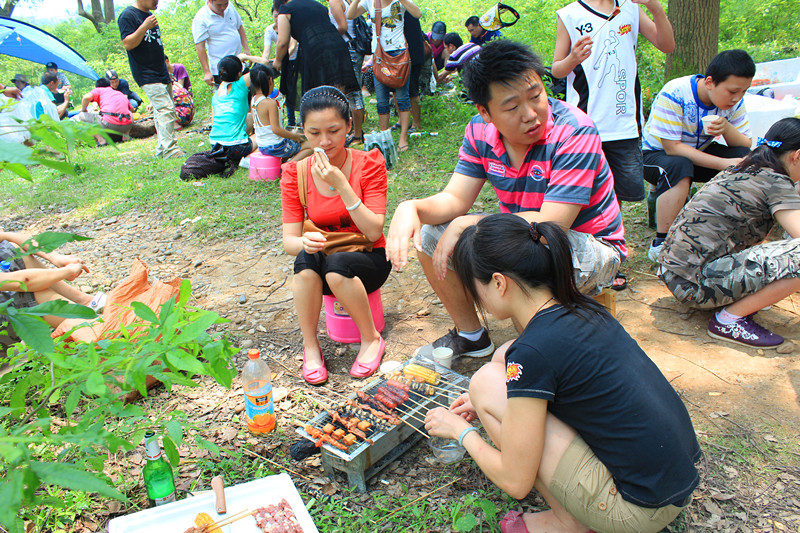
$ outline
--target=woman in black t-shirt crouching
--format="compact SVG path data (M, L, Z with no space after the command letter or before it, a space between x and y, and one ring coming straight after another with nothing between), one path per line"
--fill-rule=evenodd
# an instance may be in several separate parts
M521 334L518 339L499 349L491 362L482 367L471 380L469 392L458 398L448 410L441 408L429 411L425 424L430 434L459 440L486 475L499 487L515 498L524 498L534 486L552 508L548 511L522 514L513 510L500 522L503 532L658 532L671 522L689 502L700 478L694 465L701 453L688 412L664 376L619 323L596 302L575 290L570 247L565 233L555 222L530 223L512 213L488 216L463 232L453 252L454 269L480 307L499 319L511 318ZM470 422L478 417L495 447L482 439Z

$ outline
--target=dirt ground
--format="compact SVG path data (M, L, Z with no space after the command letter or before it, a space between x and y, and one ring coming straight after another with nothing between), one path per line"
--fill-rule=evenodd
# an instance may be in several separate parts
M686 402L707 454L702 467L703 481L683 521L682 531L800 531L800 380L800 336L798 332L800 296L785 300L758 315L761 324L786 337L794 352L786 354L751 349L710 339L705 332L710 313L690 311L679 304L652 273L627 270L630 288L617 294L617 318L665 374ZM302 393L305 388L300 375L300 337L295 318L290 287L292 259L284 253L277 238L263 242L255 238L209 243L194 233L190 219L177 228L164 228L157 213L135 214L87 222L63 213L36 220L24 217L4 221L6 229L35 233L46 230L69 231L93 237L91 241L68 244L63 251L80 254L93 271L75 281L86 290L108 290L127 275L132 258L139 257L151 267L151 276L162 280L178 276L190 279L198 306L216 311L232 321L225 327L242 348L257 347L275 360L277 409L281 426L287 428L310 408ZM415 260L404 272L394 272L382 290L386 327L383 333L387 346L385 360L406 360L416 348L437 338L452 326ZM200 412L213 423L218 438L266 453L274 448L237 433L230 421L243 399L238 385L230 392L215 386L203 396L194 392L173 394L155 393L171 405ZM424 449L409 453L370 483L370 488L392 494L400 478L416 478L410 492L431 490L437 467L429 462ZM362 383L347 374L358 347L335 344L322 334L321 338L328 365L331 389L348 392ZM490 485L468 460L456 469L464 479L434 496L456 495ZM323 478L317 458L295 466L309 478L308 487L334 492L344 479L331 483ZM509 323L489 322L496 346L514 337ZM758 474L744 471L740 465L754 453L765 468ZM470 375L483 360L456 361L455 370ZM782 457L794 457L790 464L770 463L770 450L782 450ZM183 466L180 471L188 480L198 477ZM523 502L523 508L539 504L533 496ZM740 443L738 449L718 439ZM219 407L209 415L209 406Z

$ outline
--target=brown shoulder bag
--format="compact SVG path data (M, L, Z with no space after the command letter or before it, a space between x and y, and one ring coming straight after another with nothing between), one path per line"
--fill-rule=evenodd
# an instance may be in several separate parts
M374 19L376 31L377 41L374 57L373 73L376 79L386 86L392 88L399 88L405 85L410 73L411 59L407 47L403 52L396 56L392 56L383 49L380 38L382 22L382 15L381 0L375 0L375 15Z

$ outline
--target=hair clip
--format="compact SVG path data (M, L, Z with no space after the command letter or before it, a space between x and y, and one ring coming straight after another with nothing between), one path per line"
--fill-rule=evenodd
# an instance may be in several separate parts
M538 243L540 241L541 235L539 231L538 232L537 221L536 223L535 221L530 223L529 228L530 235L534 242Z
M771 148L775 149L779 149L782 145L782 141L768 140L763 137L759 137L757 141L757 146L766 145Z

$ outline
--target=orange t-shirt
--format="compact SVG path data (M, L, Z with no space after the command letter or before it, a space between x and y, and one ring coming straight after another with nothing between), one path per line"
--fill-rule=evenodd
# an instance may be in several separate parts
M297 184L297 164L308 165L311 156L298 162L289 162L282 165L281 187L282 215L283 223L304 222L307 210L308 217L316 226L327 231L361 232L352 220L340 196L323 196L317 189L309 168L307 166L307 205L305 211L300 201ZM349 150L352 157L352 162L349 182L356 194L370 211L377 214L386 214L387 192L387 173L383 155L379 150L374 149L368 152ZM385 239L383 235L373 244L373 248L385 248Z

